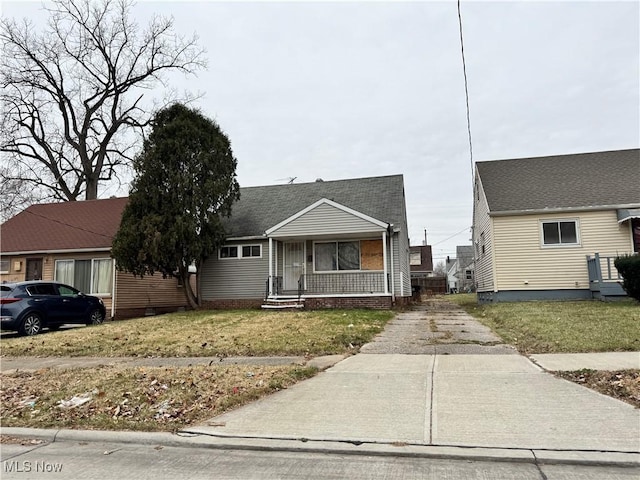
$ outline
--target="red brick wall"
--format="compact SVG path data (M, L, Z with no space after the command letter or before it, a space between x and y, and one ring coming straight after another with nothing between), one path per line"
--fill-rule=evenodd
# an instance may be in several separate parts
M218 299L214 300L206 300L202 302L202 309L237 309L256 308L260 308L263 303L263 299Z
M392 298L388 296L372 297L341 297L319 298L308 298L304 299L305 309L344 308L392 309L394 306L399 307L407 306L410 303L411 297L396 297L395 305L392 302ZM204 301L201 308L206 309L233 309L260 308L264 301L261 299L218 299Z
M383 309L390 309L392 306L392 297L333 297L329 298L305 298L305 308L310 309L335 308L360 308Z

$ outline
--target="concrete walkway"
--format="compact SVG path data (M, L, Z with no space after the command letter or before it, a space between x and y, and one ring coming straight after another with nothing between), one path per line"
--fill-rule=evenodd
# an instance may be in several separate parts
M445 302L436 302L398 315L375 341L362 347L362 353L342 360L340 356L321 359L321 368L330 367L315 377L253 403L184 430L180 434L218 444L297 449L334 449L356 450L360 453L384 451L388 454L408 455L437 450L437 456L473 457L475 452L490 452L495 457L541 459L551 462L608 462L640 466L640 409L554 376L544 370L573 370L583 368L640 368L640 353L567 355L534 355L531 360L519 355L466 313ZM162 365L220 359L136 359L142 362L157 361ZM117 435L116 433L84 432L85 436ZM135 441L136 435L119 431L120 436ZM300 361L296 356L285 361ZM8 359L2 360L4 370Z

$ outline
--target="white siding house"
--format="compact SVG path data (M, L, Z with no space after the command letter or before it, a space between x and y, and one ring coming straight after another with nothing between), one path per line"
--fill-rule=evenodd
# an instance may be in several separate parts
M640 242L633 232L640 229L640 149L484 162L476 163L473 236L475 255L475 272L478 296L480 301L500 301L538 299L604 298L624 295L613 262L616 256L640 251Z

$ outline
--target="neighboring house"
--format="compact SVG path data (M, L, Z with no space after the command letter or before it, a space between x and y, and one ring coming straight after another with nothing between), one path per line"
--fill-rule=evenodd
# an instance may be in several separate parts
M469 245L465 246L456 246L456 276L458 284L457 287L457 291L461 293L474 291L474 250L473 245Z
M460 293L471 292L475 290L474 277L474 254L473 245L467 246L456 246L457 257L453 258L447 257L445 267L447 278L448 293Z
M613 261L616 256L640 251L640 149L625 150L482 162L477 162L475 173L473 239L475 251L475 276L479 301L502 301L544 299L572 299L605 298L624 294L619 284Z
M355 307L386 308L407 302L411 295L409 263L409 248L403 176L391 176L332 181L241 188L239 201L233 206L231 218L226 222L227 241L217 254L203 263L201 275L201 297L205 307L245 307L262 305L275 306L289 304L310 307Z
M458 293L458 276L457 278L458 270L458 263L456 258L447 257L445 265L445 268L447 280L447 293Z
M165 279L159 274L141 279L116 270L114 261L110 256L112 239L119 228L122 213L128 198L112 198L108 199L33 205L0 225L0 281L54 280L74 286L83 292L101 297L105 303L108 318L124 318L177 310L188 305L183 289L175 278Z
M412 288L415 297L425 294L430 295L447 293L446 279L436 274L433 268L432 249L430 245L410 246L410 272Z
M431 276L433 272L432 249L430 245L421 245L419 246L410 246L410 272L411 278L422 278Z

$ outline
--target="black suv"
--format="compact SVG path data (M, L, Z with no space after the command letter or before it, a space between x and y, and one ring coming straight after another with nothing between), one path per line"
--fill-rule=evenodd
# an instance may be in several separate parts
M103 301L98 297L87 295L70 286L56 282L46 281L27 281L15 283L5 283L0 285L0 326L2 330L14 330L23 335L37 335L44 327L55 329L64 324L75 323L94 325L103 323L106 313Z

